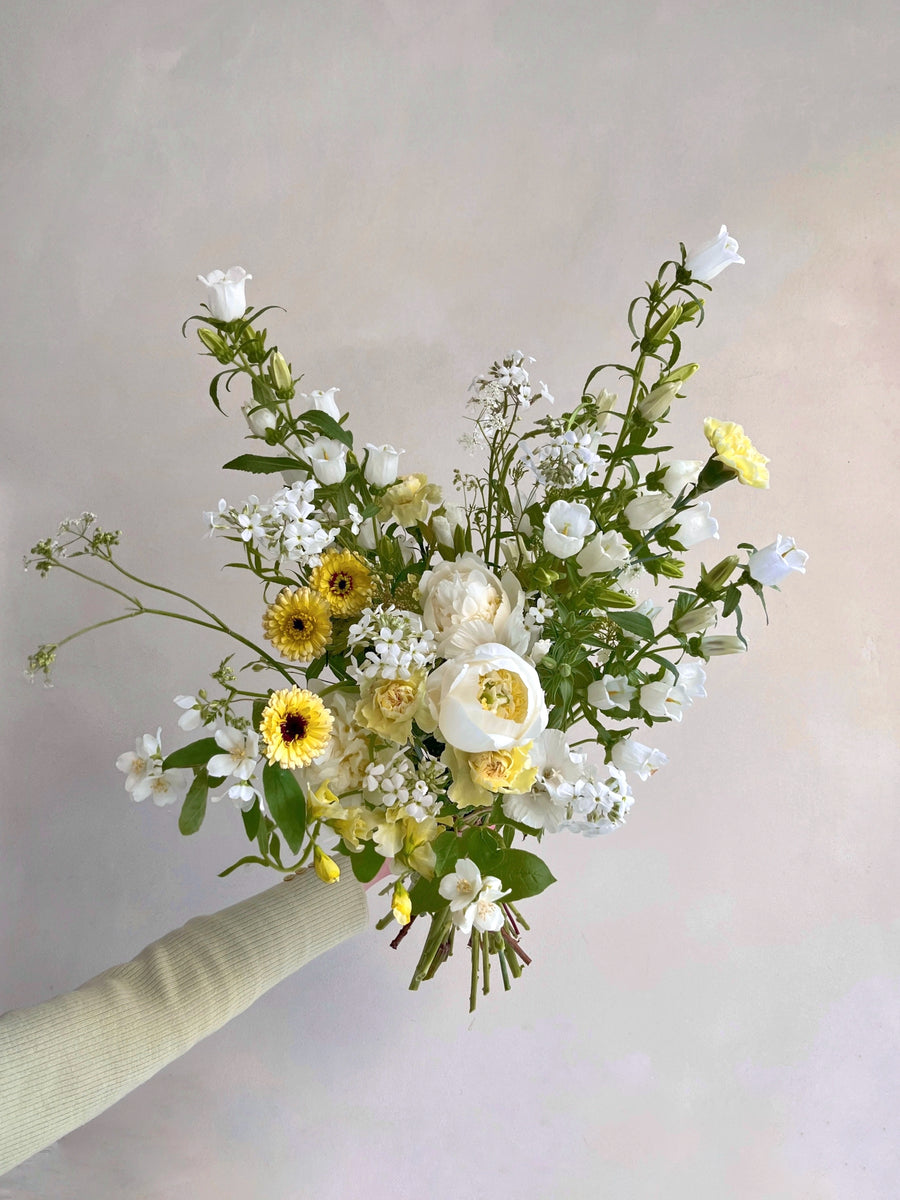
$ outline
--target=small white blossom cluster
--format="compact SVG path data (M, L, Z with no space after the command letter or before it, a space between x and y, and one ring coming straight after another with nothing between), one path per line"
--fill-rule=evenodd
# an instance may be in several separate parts
M307 479L283 487L265 504L252 494L240 510L229 505L224 499L220 500L217 511L205 513L211 536L219 532L232 540L241 540L252 545L262 557L274 562L288 560L304 566L317 566L323 552L335 539L338 530L325 528L319 520L313 503L316 487L315 481Z
M546 620L554 615L555 610L543 595L539 595L532 605L524 611L523 619L526 629L531 633L538 631L542 628Z
M553 488L568 488L580 486L602 465L603 460L596 452L599 434L577 430L568 430L553 437L550 442L527 452L523 457L524 462L542 486Z
M163 806L175 803L183 798L190 783L191 772L181 769L162 770L164 757L161 750L161 728L156 735L145 734L136 739L135 751L121 754L116 761L116 768L126 774L125 788L137 803L151 796L155 805Z
M389 755L382 755L367 765L361 787L369 803L392 809L421 822L439 811L447 781L447 769L434 759L428 757L418 766L400 751Z
M503 910L496 902L508 894L509 889L503 890L501 880L493 876L482 876L475 862L468 858L459 858L455 865L455 870L442 878L439 885L440 895L448 901L452 921L463 936L468 936L474 928L481 932L496 932L502 929L505 921Z
M553 404L553 397L542 380L537 391L533 389L526 364L532 364L535 360L519 351L512 351L501 361L495 361L487 371L473 380L471 387L473 395L468 404L475 425L474 430L459 439L461 445L471 452L486 445L490 437L509 425L518 411L527 408L542 398Z
M559 799L565 803L567 810L565 819L560 822L559 829L588 836L594 836L608 833L624 823L626 815L635 802L624 772L615 766L608 766L599 769L589 764L584 775L572 783L564 783L559 790Z
M410 679L414 672L430 669L435 659L435 638L433 632L423 629L422 619L417 614L393 607L380 606L364 609L358 622L350 627L348 634L348 649L354 650L369 646L361 663L349 667L350 672L358 682L365 678Z

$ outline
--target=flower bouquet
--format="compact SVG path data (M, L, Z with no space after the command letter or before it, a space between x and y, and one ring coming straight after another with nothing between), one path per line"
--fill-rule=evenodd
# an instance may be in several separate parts
M345 868L367 883L386 870L384 927L396 923L395 948L421 917L429 924L410 984L414 990L463 945L471 956L470 1008L496 965L506 989L531 960L522 945L522 904L555 881L534 847L556 831L603 835L620 827L633 803L631 780L647 780L667 757L634 737L639 726L679 720L704 689L709 658L743 650L741 598L805 569L806 555L788 538L701 566L695 583L685 582L685 551L718 533L706 494L732 480L757 488L768 487L767 461L732 421L707 418L703 429L712 450L706 461L670 458L658 435L698 364L680 362L684 328L702 321L709 282L740 257L724 226L718 238L696 253L667 261L628 310L633 362L596 366L572 405L560 412L546 386L530 380L530 360L517 351L496 362L472 383L465 448L485 461L482 471L455 471L455 503L421 472L401 473L401 451L390 445L356 445L334 389L300 394L291 365L260 324L268 308L247 308L242 268L200 277L208 292L204 313L192 318L204 350L219 365L208 390L216 408L239 381L250 383L242 408L257 452L236 456L225 469L281 478L267 499L223 500L206 517L210 535L234 546L233 568L250 571L262 586L256 633L237 632L203 603L136 575L118 560L120 533L103 530L87 512L35 546L25 562L44 576L58 569L102 585L126 606L99 626L154 613L220 632L237 644L211 675L215 687L177 696L180 730L201 736L165 754L160 733L144 735L116 761L132 799L181 804L178 828L187 836L199 830L209 800L232 799L253 849L220 874L250 863L289 873L310 865L326 886ZM58 649L80 631L31 655L28 674L48 676ZM621 398L599 383L624 380ZM638 603L640 589L664 589ZM732 617L733 633L716 628Z

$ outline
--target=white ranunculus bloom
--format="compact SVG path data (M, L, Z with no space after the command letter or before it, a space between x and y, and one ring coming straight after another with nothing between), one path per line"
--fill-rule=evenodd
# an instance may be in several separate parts
M615 744L612 753L612 761L619 770L636 773L640 779L646 781L661 767L667 765L668 757L660 750L650 748L630 737Z
M535 668L504 644L486 643L446 661L427 677L426 696L428 711L443 740L458 750L468 753L477 753L520 746L538 737L546 728L548 716L542 689Z
M630 527L640 532L654 527L671 516L674 510L670 496L665 492L648 492L637 496L625 507L624 514Z
M750 576L757 582L766 586L775 586L793 572L805 573L808 554L796 547L793 537L778 534L775 542L751 554L749 558L748 569Z
M691 487L697 483L700 471L704 464L701 460L674 460L668 464L662 479L662 483L665 490L670 496L677 497L687 487Z
M301 398L309 401L307 411L312 409L324 412L335 420L339 420L341 414L337 403L334 398L336 394L340 389L335 386L324 391L316 390L308 394L301 394Z
M447 655L455 651L469 650L482 642L504 642L521 654L527 648L528 640L522 617L524 601L520 585L511 572L499 579L478 555L467 553L454 561L445 561L423 574L420 584L424 627L435 634L439 655Z
M608 531L589 541L577 555L577 563L581 574L599 574L614 571L626 564L630 555L630 548L621 534L616 531Z
M543 544L547 551L562 559L570 557L583 549L585 539L595 531L596 526L586 505L576 502L557 500L550 507L544 518Z
M247 307L245 297L245 283L253 278L242 267L231 267L228 271L214 270L207 276L198 275L197 279L207 287L207 304L213 317L226 322L232 322L242 317Z
M337 440L323 437L318 439L305 448L304 455L319 482L326 485L339 483L345 478L346 470L347 446Z
M399 463L399 456L405 452L387 444L378 446L368 443L365 448L368 452L364 472L366 481L373 486L381 488L386 487L394 483L398 477Z
M637 689L629 683L626 676L605 676L590 684L587 690L587 698L592 705L602 711L607 711L612 708L628 709Z
M733 263L744 264L746 260L737 253L739 248L736 240L728 235L726 226L722 225L717 237L704 244L699 248L688 255L685 266L695 280L708 283L727 267Z
M718 522L711 515L711 507L708 501L702 501L681 511L678 515L678 523L674 528L675 537L684 547L688 549L709 538L719 539Z

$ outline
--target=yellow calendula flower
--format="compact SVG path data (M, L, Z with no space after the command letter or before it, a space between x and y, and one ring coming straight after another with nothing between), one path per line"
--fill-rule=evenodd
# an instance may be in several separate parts
M710 417L704 421L704 434L715 452L715 457L726 466L737 473L739 482L756 488L767 488L769 484L769 474L765 464L770 460L756 450L740 425L730 421L724 421Z
M313 570L310 579L310 587L327 602L333 615L340 617L351 617L359 614L366 605L375 587L375 577L366 562L349 551L331 549L323 555L321 564Z
M283 767L293 770L307 765L328 747L334 718L318 696L311 692L295 686L271 693L259 727L265 744L265 753L270 764L278 763Z
M331 639L331 624L329 604L318 593L310 588L284 588L263 615L263 627L265 636L285 658L298 662L309 663L321 654Z
M386 491L381 500L381 507L378 514L379 519L383 521L394 519L403 527L410 527L421 521L426 521L431 507L436 507L441 504L442 494L439 486L428 482L427 476L421 473L404 476Z

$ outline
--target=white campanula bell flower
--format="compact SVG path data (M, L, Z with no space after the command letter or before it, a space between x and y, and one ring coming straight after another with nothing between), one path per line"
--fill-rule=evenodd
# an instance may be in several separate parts
M398 476L399 468L399 458L405 451L396 449L388 444L377 446L368 442L365 448L368 452L364 470L365 479L372 486L382 488L389 486L395 482Z
M688 549L709 538L719 539L718 522L711 515L711 507L708 501L702 501L683 510L679 515L679 520L675 530L675 537L684 547Z
M336 439L319 438L304 449L304 456L312 468L316 478L319 482L326 485L339 483L345 478L347 447Z
M778 534L775 542L766 547L751 554L748 563L748 572L755 581L765 586L775 586L794 572L805 573L808 554L797 548L793 538Z
M745 264L745 259L738 254L738 242L728 234L726 226L722 225L718 235L688 255L685 265L694 280L708 283L732 263Z
M586 505L576 502L557 500L550 507L544 518L543 545L548 552L564 559L579 553L583 549L585 539L595 532L596 526Z
M245 296L245 283L253 278L242 267L234 266L225 271L214 270L207 276L198 275L197 279L207 287L207 304L213 317L226 322L232 322L242 317L247 307Z
M316 390L308 394L301 394L300 398L309 402L306 410L315 410L323 412L330 416L335 420L339 420L341 415L338 405L334 397L340 389L336 387L332 387L324 391Z

